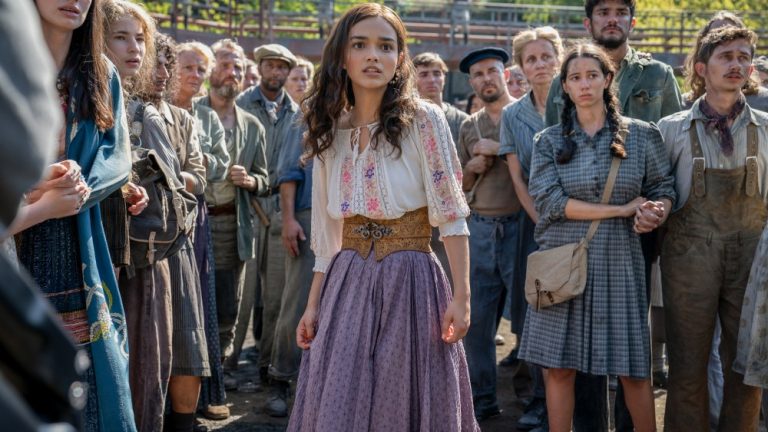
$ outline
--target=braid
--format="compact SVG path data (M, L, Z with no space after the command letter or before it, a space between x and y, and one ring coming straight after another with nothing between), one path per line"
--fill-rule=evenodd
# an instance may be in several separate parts
M617 110L618 101L614 93L607 88L603 93L603 97L607 111L607 118L609 125L609 129L613 136L611 147L610 146L612 155L626 160L627 154L624 144L623 138L619 132L621 123L621 116Z
M561 125L563 136L563 145L558 151L556 157L557 163L564 164L570 161L576 149L576 145L571 136L573 129L573 118L572 113L575 105L568 95L563 90L562 95L565 103L561 115Z

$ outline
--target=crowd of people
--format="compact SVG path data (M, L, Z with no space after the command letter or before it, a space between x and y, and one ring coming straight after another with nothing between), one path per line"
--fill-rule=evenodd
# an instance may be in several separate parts
M682 93L671 67L630 46L636 0L586 0L584 23L593 40L565 44L555 27L535 27L516 34L510 48L485 47L469 51L458 65L473 90L463 110L443 100L448 66L436 52L410 56L405 25L393 10L377 3L360 4L345 12L330 31L318 67L279 44L261 45L248 55L236 40L179 43L161 32L142 5L129 0L35 0L41 31L28 39L39 50L43 87L11 94L38 104L20 124L32 149L7 189L17 211L2 215L0 253L31 276L82 354L83 404L75 428L88 431L203 431L197 415L218 421L230 417L226 391L268 391L264 412L273 417L289 416L289 431L473 431L501 412L497 398L497 366L528 372L532 392L516 430L598 432L610 430L608 388L615 388L615 428L619 431L656 431L653 385L668 389L663 428L670 431L758 431L763 387L768 389L768 229L768 59L755 53L757 37L736 14L719 11L702 29L684 67L686 93ZM240 382L235 373L248 330L258 340L258 376ZM498 330L505 316L517 340L508 356L497 362ZM586 252L583 265L551 253L571 245ZM546 269L527 265L534 258L550 257ZM20 65L3 61L2 70L17 73ZM578 290L565 293L576 274Z

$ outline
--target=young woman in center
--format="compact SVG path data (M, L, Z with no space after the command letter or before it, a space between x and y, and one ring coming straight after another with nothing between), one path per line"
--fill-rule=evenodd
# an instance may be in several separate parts
M620 377L624 388L626 402L637 431L655 431L654 403L650 380L650 353L643 257L638 234L655 229L665 220L675 198L674 184L660 132L653 124L620 116L615 90L611 87L616 71L603 49L591 44L579 44L568 50L560 70L565 104L560 124L544 130L534 143L529 188L538 218L534 239L542 251L583 239L593 219L602 220L589 245L586 286L583 295L538 311L529 307L521 342L519 358L545 368L546 397L550 432L570 431L574 405L574 382L577 371L597 375L615 375ZM613 158L621 159L615 186L607 204L600 204Z
M315 273L306 310L297 329L297 341L304 351L289 431L339 431L343 430L398 431L476 431L467 367L461 339L469 327L468 229L464 218L470 213L460 187L461 169L446 120L439 108L418 100L413 89L413 73L406 47L406 31L400 18L390 8L377 4L362 4L347 11L332 31L304 107L308 147L314 160L311 246L316 256ZM440 229L452 270L454 294L438 261L429 248L432 224Z

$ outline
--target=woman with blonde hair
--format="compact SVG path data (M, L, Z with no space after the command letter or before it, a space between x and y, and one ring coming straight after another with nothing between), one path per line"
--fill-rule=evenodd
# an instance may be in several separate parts
M196 119L196 127L208 182L224 179L231 160L226 146L225 131L217 113L211 108L192 99L198 96L205 96L206 92L203 83L210 76L216 62L213 52L207 45L194 41L176 45L177 62L175 75L178 81L172 99L174 105L187 110ZM213 247L207 207L204 194L198 194L198 213L193 244L200 279L209 362L211 369L211 377L203 377L199 404L205 417L215 420L222 420L229 417L229 409L225 404L225 396L224 373L222 365L222 353L220 347L215 285Z
M528 188L535 135L545 129L544 116L550 86L559 69L563 53L563 46L558 31L551 27L547 26L527 30L520 33L513 39L513 59L527 79L530 89L519 101L506 107L502 114L499 156L506 158L516 194L524 210L520 215L519 243L517 253L516 278L515 291L508 294L512 332L520 336L523 332L527 307L525 299L524 288L528 255L537 248L533 235L534 227L539 218ZM522 427L538 427L546 420L544 385L540 367L532 366L532 376L534 387L534 396L518 423ZM504 365L512 365L516 363L519 345L500 363Z

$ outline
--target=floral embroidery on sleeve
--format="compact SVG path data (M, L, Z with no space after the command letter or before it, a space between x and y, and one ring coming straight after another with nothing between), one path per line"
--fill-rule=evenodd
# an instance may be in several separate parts
M342 161L341 170L342 171L341 178L341 200L340 209L342 217L349 217L355 214L352 205L354 193L354 162L351 154L347 154Z
M452 145L440 145L437 134L435 120L429 111L425 110L419 114L417 124L424 151L433 193L428 193L429 200L434 204L430 210L436 219L442 221L451 221L469 215L469 210L459 186L462 180L462 172L458 157Z

